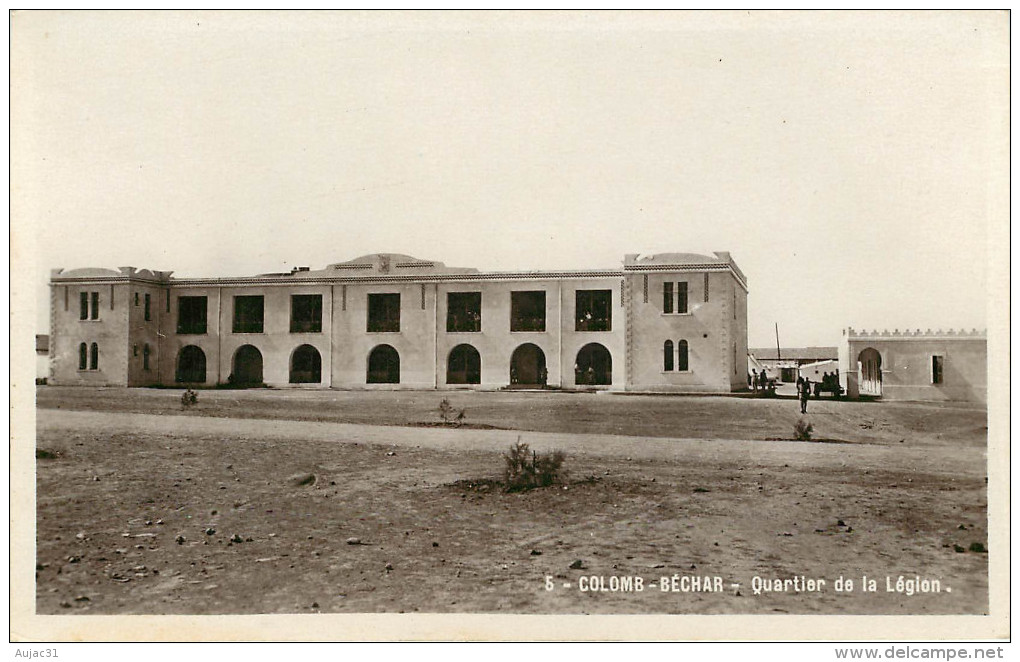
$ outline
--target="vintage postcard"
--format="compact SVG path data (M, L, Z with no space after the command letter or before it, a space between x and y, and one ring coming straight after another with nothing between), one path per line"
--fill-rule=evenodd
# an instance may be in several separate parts
M1009 637L1009 140L1009 13L1004 11L799 12L432 12L17 11L11 13L11 531L12 641L993 640Z

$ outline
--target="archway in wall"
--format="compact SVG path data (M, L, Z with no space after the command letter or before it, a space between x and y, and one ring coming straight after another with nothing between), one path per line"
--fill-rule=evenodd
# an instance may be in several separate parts
M468 344L460 344L453 348L449 354L446 380L447 384L480 384L481 362L479 352L472 346Z
M291 357L289 379L289 383L321 383L321 357L319 351L311 345L305 344L296 348Z
M400 382L400 361L398 352L391 346L386 344L375 347L369 354L366 380L367 384L396 384Z
M876 350L869 347L860 352L858 359L858 369L859 373L858 386L860 395L878 396L882 396L881 354Z
M510 368L510 385L523 385L534 386L545 385L547 375L546 370L546 361L544 353L536 344L526 343L517 348L512 354Z
M234 353L231 376L233 384L245 386L262 385L263 381L263 357L258 349L250 345L243 345Z
M181 383L204 383L206 380L206 357L202 349L196 346L190 345L182 348L178 354L176 374L176 382Z
M591 343L581 348L577 355L575 366L575 384L580 385L612 385L612 358L610 352L602 345L598 343Z

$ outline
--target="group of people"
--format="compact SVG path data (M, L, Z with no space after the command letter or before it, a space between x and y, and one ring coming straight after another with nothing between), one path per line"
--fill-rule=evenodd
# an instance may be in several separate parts
M760 392L763 394L775 394L775 380L768 377L766 371L763 367L760 373L755 369L752 369L752 375L748 376L749 384L756 396Z
M539 368L537 375L538 383L537 385L543 388L547 387L548 377L548 372L547 367L543 366ZM511 365L510 372L510 382L512 386L520 383L520 381L516 366Z
M825 372L822 377L820 384L820 391L831 392L836 394L837 396L841 394L842 388L839 383L839 378L838 373L832 372L834 373Z
M747 377L754 394L775 395L775 380L769 377L764 367L759 373L756 369L752 369L751 374ZM810 399L813 385L809 378L798 376L797 381L797 393L801 408L801 413L806 413L808 400ZM831 390L838 387L838 375L825 373L821 381L821 390Z

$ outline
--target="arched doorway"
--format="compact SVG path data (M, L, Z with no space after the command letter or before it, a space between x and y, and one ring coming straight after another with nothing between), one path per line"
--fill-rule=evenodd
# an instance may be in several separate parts
M311 345L305 344L296 348L291 357L289 383L321 383L321 357L319 351Z
M588 343L578 352L575 364L575 383L579 385L610 385L612 381L612 360L611 355L605 347L598 343Z
M472 346L468 344L460 344L453 348L449 354L446 384L480 384L480 356L478 351Z
M510 368L510 385L519 385L544 386L547 378L546 363L544 353L536 344L526 343L518 347L512 354Z
M234 355L231 375L233 384L240 385L261 385L263 381L263 357L258 349L250 345L244 345L237 349Z
M196 346L190 345L182 348L178 354L176 374L176 382L183 383L204 383L206 380L206 357L202 349Z
M858 355L858 368L859 374L858 385L860 395L878 396L882 395L881 355L878 351L872 348L866 348Z
M400 361L398 352L391 346L383 344L374 348L369 355L366 381L370 384L381 383L388 383L395 384L400 382Z

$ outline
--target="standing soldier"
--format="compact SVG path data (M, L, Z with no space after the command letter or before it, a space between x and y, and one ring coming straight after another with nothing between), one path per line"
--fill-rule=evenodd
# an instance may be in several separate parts
M811 383L808 378L804 378L802 383L800 385L800 392L799 394L802 414L806 414L808 400L810 396L811 387Z
M752 369L752 375L753 373L752 379L753 391L755 395L757 395L759 384L759 377L757 371L754 369Z

